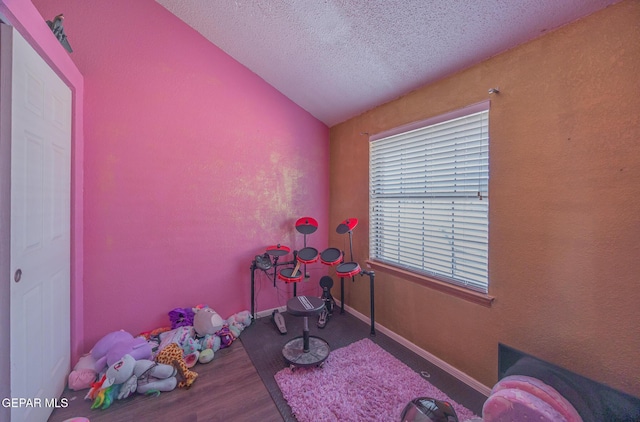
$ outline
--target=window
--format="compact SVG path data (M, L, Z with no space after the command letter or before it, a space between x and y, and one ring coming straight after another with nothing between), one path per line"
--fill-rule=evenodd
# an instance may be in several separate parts
M371 137L370 148L370 259L376 261L483 293L488 293L488 197L489 160L488 103L483 103L444 116L413 124Z

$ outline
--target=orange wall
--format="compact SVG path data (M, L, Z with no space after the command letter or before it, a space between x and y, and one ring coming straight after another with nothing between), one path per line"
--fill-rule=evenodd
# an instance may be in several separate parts
M490 98L490 294L496 298L490 309L377 270L376 275L376 321L488 386L497 382L497 342L502 342L640 397L640 82L640 1L626 0L562 28L331 128L330 221L337 223L349 216L361 219L353 235L354 259L363 265L368 257L368 136L410 122L431 117ZM346 282L345 302L360 312L369 316L369 294L367 278L357 278L355 283ZM348 239L332 231L329 235L330 246L348 249ZM500 94L489 96L488 88L500 87Z

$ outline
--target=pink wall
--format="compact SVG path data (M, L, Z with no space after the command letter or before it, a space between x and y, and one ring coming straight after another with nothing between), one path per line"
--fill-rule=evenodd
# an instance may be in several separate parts
M167 312L174 308L206 303L225 317L250 307L250 264L254 256L270 244L280 243L300 249L304 238L294 230L294 221L305 214L315 217L323 228L309 238L319 250L327 246L328 204L328 128L169 13L153 0L94 2L78 0L38 0L33 2L45 18L65 14L65 29L74 52L70 56L83 74L85 83L84 307L85 349L89 349L104 333L123 328L133 333L168 325ZM289 293L281 281L276 288L262 274L258 276L258 311L286 304Z

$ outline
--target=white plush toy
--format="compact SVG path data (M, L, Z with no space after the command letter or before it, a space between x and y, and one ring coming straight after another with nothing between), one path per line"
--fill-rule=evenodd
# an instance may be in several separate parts
M162 364L149 360L143 359L136 361L132 356L127 354L120 360L109 367L99 382L94 384L84 399L94 399L92 409L99 407L105 409L109 407L113 401L126 398L135 392L143 394L151 392L170 391L177 386L176 371L171 365ZM109 387L119 386L113 390Z
M239 337L241 333L245 328L251 324L251 316L250 311L247 310L234 314L227 319L226 323L231 331L235 338Z

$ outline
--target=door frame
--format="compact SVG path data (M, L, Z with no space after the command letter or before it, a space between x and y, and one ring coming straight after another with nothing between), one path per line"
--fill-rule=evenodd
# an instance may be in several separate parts
M9 281L10 289L10 317L11 397L47 399L59 397L66 385L71 363L70 348L70 235L71 101L71 90L12 26L2 24L0 30L3 75L11 79L11 92L7 93L8 83L4 84L3 98L11 101L10 145L11 149L11 241ZM48 417L53 409L49 406L22 407L12 405L12 419L35 421ZM32 333L43 341L43 346L52 351L44 355L38 350L30 346ZM17 280L18 268L24 273L23 280Z
M83 114L84 79L69 54L57 40L34 5L29 0L0 0L0 21L14 27L44 59L62 80L72 89L71 203L71 366L75 364L83 352L84 345L83 302L83 168L84 157ZM4 140L0 142L1 157L0 162L0 200L0 274L4 274L0 281L0 338L10 338L10 329L9 322L10 308L8 300L10 296L10 286L5 276L9 274L10 228L10 187L5 186L6 175L10 173L10 153L8 165L4 151L11 147ZM0 342L0 398L10 397L10 345L6 342ZM7 118L6 109L7 98L0 98L0 122L4 132L9 126L4 124ZM0 420L9 420L11 408L0 407ZM5 78L1 75L3 83Z

